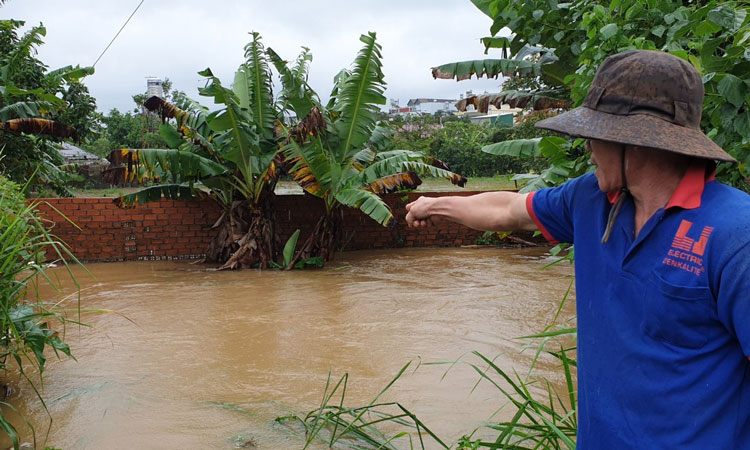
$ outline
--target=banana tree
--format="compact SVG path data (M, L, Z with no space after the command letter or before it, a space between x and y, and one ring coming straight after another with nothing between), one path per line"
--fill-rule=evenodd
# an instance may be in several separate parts
M437 78L465 79L473 75L495 77L501 74L519 76L540 74L547 85L567 88L568 96L559 98L575 107L583 102L598 67L607 56L628 49L641 49L666 51L690 62L702 75L706 95L703 107L702 130L738 160L739 165L719 164L717 175L735 186L750 191L750 110L746 107L750 83L748 55L750 51L750 7L744 2L663 0L655 2L638 0L575 0L557 3L544 0L470 0L474 5L493 20L490 31L493 37L483 39L486 48L500 48L505 59L510 53L516 56L508 60L528 59L526 63L502 60L468 61L443 65L432 70ZM574 141L570 158L579 167L586 166L579 147ZM506 26L513 35L506 37L494 36ZM538 58L531 55L519 56L533 48L539 49ZM538 90L527 90L528 97L543 93ZM512 100L515 94L505 92L501 95ZM478 103L487 103L492 99L481 99ZM551 149L556 143L545 140L549 144Z
M457 102L457 110L464 111L471 104L477 111L486 113L490 104L498 108L504 103L514 108L529 108L535 110L554 109L569 109L572 105L569 99L570 93L564 79L574 69L563 64L553 50L526 43L519 44L515 39L506 37L487 37L482 39L485 46L485 55L491 48L500 50L502 59L492 59L465 61L445 64L432 68L432 76L437 79L454 79L460 81L476 77L498 78L500 76L511 77L503 85L503 90L499 93L470 96Z
M281 127L285 141L283 151L291 174L306 192L323 200L326 212L322 216L288 268L292 268L299 258L320 257L327 261L334 257L334 252L341 242L340 211L342 207L356 208L384 226L391 226L395 223L391 211L378 195L404 188L415 188L420 182L420 174L446 178L462 186L466 179L451 172L432 158L421 153L399 150L379 153L388 140L388 133L377 121L378 105L385 104L383 74L381 68L381 47L376 41L375 32L360 36L364 45L355 59L351 70L343 70L336 77L330 101L324 106L319 103L313 90L298 77L283 76L293 72L280 57L269 51L282 79L290 106L300 120L292 127ZM293 85L287 82L287 77L297 83Z
M187 195L208 195L222 205L222 215L213 227L217 231L206 251L206 261L221 263L220 269L234 269L254 267L266 268L277 258L280 245L274 222L274 190L277 179L277 156L280 146L274 127L283 117L273 98L270 66L258 33L252 33L252 40L245 48L245 61L236 72L232 88L225 88L209 68L199 73L207 79L207 86L198 90L201 95L211 98L221 107L213 113L195 103L184 109L153 97L145 103L146 108L160 113L164 119L176 119L174 124L164 123L159 131L172 149L156 150L128 150L134 153L141 165L139 175L172 181L168 184L154 186L137 193L121 197L121 204L128 205L165 198L181 198Z
M19 37L18 30L24 25L24 21L0 20L0 120L2 124L0 132L0 171L13 180L23 183L35 173L30 187L32 191L40 184L45 184L61 195L70 195L65 184L71 177L57 167L65 162L50 140L76 138L76 131L57 124L52 125L51 120L60 121L70 110L77 110L78 105L66 99L65 95L77 81L95 71L90 67L66 66L49 72L46 66L34 56L36 52L35 47L42 44L47 30L41 25L32 27Z

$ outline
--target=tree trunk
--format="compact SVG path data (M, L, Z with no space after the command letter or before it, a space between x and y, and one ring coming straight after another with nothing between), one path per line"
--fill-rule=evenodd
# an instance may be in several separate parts
M315 257L321 257L325 263L334 259L336 250L339 249L342 243L342 232L341 228L342 216L342 209L336 208L328 214L321 217L316 224L312 232L308 237L289 265L284 270L291 270L300 260Z
M218 270L233 269L258 268L265 269L269 267L269 262L276 259L280 245L278 236L274 224L273 194L268 194L263 197L258 205L253 205L247 200L235 201L222 215L213 227L217 231L207 248L205 261L222 264Z

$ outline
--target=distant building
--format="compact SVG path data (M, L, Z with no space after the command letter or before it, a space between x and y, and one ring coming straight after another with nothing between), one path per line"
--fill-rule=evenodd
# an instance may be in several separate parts
M59 143L60 148L58 150L65 160L65 164L89 165L94 164L108 165L109 163L107 160L93 154L85 151L73 145L66 142Z
M500 109L490 104L488 113L483 114L474 110L473 106L467 107L467 111L464 113L460 113L460 115L466 115L472 123L488 123L492 125L500 125L513 126L515 122L515 118L523 111L519 108L511 108L509 105L503 104Z
M427 114L434 114L438 112L445 114L453 113L457 111L455 104L456 100L452 99L417 98L408 100L407 106L412 109L414 113Z
M159 78L151 77L147 77L147 98L154 96L156 96L163 99L164 97L163 85L163 81Z

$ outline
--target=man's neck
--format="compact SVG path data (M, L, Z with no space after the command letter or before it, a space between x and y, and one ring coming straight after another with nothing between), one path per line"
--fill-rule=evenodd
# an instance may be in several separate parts
M635 233L636 237L645 224L657 210L666 206L680 183L686 171L686 167L681 165L677 166L670 161L661 161L657 158L655 159L649 158L645 161L637 162L629 167L628 182L628 188L634 200L635 210L634 219Z

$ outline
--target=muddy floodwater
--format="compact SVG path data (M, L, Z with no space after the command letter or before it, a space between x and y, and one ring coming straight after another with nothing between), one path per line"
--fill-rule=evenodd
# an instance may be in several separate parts
M79 274L82 307L113 310L117 313L84 313L81 319L93 328L68 327L65 338L78 361L50 357L45 375L44 397L53 421L46 445L66 450L221 449L241 448L298 449L304 446L294 427L276 425L275 417L308 411L319 405L330 369L336 378L348 372L347 406L366 405L408 361L415 361L383 398L400 401L449 444L486 422L504 402L498 391L487 383L476 385L478 374L466 364L434 365L424 363L458 360L479 363L469 353L474 350L496 360L503 369L523 371L534 354L518 352L524 342L513 338L538 332L550 323L571 282L572 268L566 263L542 270L553 259L542 249L510 250L490 249L415 249L341 253L326 269L286 272L272 271L210 272L203 266L180 262L143 262L87 265L95 280ZM36 425L37 439L43 441L48 424L47 415L29 387L19 382L10 402ZM573 301L567 303L562 318L573 317ZM542 368L555 378L552 363ZM20 421L24 441L32 440ZM427 440L426 448L438 448ZM501 411L498 419L511 413Z

